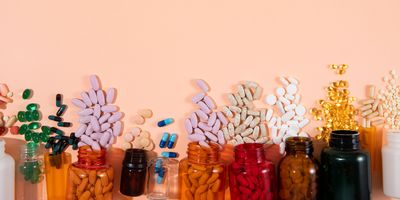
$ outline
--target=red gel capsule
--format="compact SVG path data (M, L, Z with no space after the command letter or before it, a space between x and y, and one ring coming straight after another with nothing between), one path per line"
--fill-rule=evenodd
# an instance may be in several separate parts
M18 135L19 131L19 127L17 126L11 126L10 129L11 134L16 135Z

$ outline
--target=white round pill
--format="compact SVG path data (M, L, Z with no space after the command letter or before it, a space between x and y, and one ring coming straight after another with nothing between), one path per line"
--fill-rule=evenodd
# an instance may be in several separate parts
M276 92L278 96L282 96L285 95L286 92L284 88L280 87L276 89Z
M294 95L292 94L295 94L297 91L297 86L294 84L290 84L286 87L287 93Z
M300 116L304 116L306 114L306 110L304 106L302 105L298 105L295 109L296 114Z
M267 96L266 95L265 102L270 105L271 105L271 106L275 104L277 100L276 96L272 94L271 94Z

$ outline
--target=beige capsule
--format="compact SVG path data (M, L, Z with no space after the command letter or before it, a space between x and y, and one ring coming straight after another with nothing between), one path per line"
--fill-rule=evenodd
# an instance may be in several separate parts
M240 97L240 95L236 93L235 92L234 96L238 104L239 107L240 105L240 107L244 105L244 103L242 99L242 97Z
M237 91L238 93L241 98L245 97L245 91L243 85L239 84L238 86L237 84Z
M262 87L257 87L255 90L253 97L254 100L259 100L261 97L263 89Z
M9 128L10 127L14 125L17 121L17 117L14 115L10 117L7 121L5 125L5 127Z
M151 118L153 115L153 113L151 109L139 109L137 113L144 118Z
M236 106L238 105L238 103L234 95L232 94L228 94L227 97L229 101L231 104L231 105Z

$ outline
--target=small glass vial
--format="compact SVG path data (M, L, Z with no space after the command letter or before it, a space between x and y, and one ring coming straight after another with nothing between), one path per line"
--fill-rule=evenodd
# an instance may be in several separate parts
M205 199L224 200L225 190L226 168L223 162L219 158L220 148L217 144L209 143L209 147L204 147L198 144L198 142L192 142L188 144L187 154L187 158L180 161L179 170L179 181L181 194L180 196L181 200Z
M280 184L279 191L279 196L281 200L292 200L296 199L309 200L317 200L317 182L318 166L317 162L313 157L313 148L311 139L306 137L288 137L285 142L285 146L286 154L279 165L279 180Z
M364 200L371 200L371 182L370 157L368 152L360 149L359 137L359 133L355 131L345 130L336 130L331 133L329 143L329 147L323 149L321 156L320 176L319 195L321 200L341 200L345 199Z
M125 155L122 165L121 179L120 186L120 192L127 196L141 196L144 192L146 176L147 167L147 163L145 150L141 149L127 149Z
M263 144L249 143L241 144L235 147L235 161L230 166L230 183L231 199L234 200L273 200L277 198L276 190L277 186L274 166L271 162L266 160Z
M44 181L43 183L44 175L44 167L42 150L41 146L34 142L30 142L22 146L21 151L21 158L18 166L19 172L17 175L17 181L23 181L23 192L17 194L17 199L29 199L33 196L38 198L37 199L44 199Z
M400 198L400 141L400 130L389 130L386 134L387 143L382 149L382 157L383 179L383 191L385 195L395 198Z
M69 170L69 177L67 191L67 200L80 200L97 199L112 200L113 181L114 177L114 171L112 167L106 163L106 149L102 149L98 151L92 150L90 146L81 146L78 151L78 161L72 164Z
M47 199L49 200L53 200L66 199L67 195L66 195L68 179L68 170L71 164L71 154L65 152L61 152L63 153L54 155L50 153L46 153L44 156L46 181Z
M15 162L14 160L9 154L5 153L5 141L1 139L0 140L0 199L3 200L14 200L15 198Z
M159 157L154 159L150 161L148 169L147 188L147 198L151 200L158 200L175 199L179 199L179 184L178 180L179 170L179 163L177 159Z

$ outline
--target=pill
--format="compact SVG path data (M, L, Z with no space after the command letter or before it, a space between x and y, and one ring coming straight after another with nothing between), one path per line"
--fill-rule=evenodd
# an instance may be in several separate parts
M284 88L280 87L279 86L276 90L276 94L279 96L283 96L286 92Z
M162 152L161 155L162 157L169 158L177 158L178 157L178 153L174 152Z
M150 118L154 115L153 114L152 110L148 109L139 109L137 113L144 118Z
M162 120L157 123L158 128L159 127L163 127L170 124L174 122L174 119L172 118L169 118Z
M224 126L228 125L228 121L225 116L224 116L222 112L218 111L217 114L218 119L219 119Z
M111 115L111 113L106 113L102 115L99 119L99 123L103 123L107 121Z
M81 124L75 133L75 136L78 137L79 137L84 134L87 128L87 125L83 124Z
M306 110L304 106L302 105L298 105L295 109L296 114L300 116L304 116L306 114Z
M8 128L14 125L17 121L17 117L15 115L11 116L7 121L6 120L5 127Z
M246 98L250 101L253 101L253 96L249 88L245 88L245 94Z
M194 113L198 114L196 115L202 119L202 120L207 121L209 117L208 116L206 113L201 110L198 110Z
M209 91L209 87L207 83L203 80L201 79L197 79L196 82L197 86L204 92L208 92Z
M212 129L212 127L208 126L206 123L202 122L201 121L198 125L198 127L204 131L211 131Z
M73 105L74 105L82 109L85 109L87 106L82 100L74 98L73 100L72 98L72 101Z
M32 97L33 91L30 89L25 89L22 94L22 97L24 100L29 99ZM1 96L5 96L7 95L3 95Z
M118 107L113 105L106 105L101 107L101 111L106 112L114 112L118 110Z
M235 93L234 96L237 102L238 107L239 106L243 106L244 104L242 98L245 98L243 97L242 97L238 94Z
M203 112L207 113L208 114L212 113L211 112L211 110L204 102L200 101L198 102L197 103L197 104Z
M223 131L219 130L217 134L218 138L218 142L220 145L224 145L225 144L224 135Z
M57 111L56 114L58 116L62 116L65 112L67 108L67 106L65 105L61 105Z
M92 102L87 92L81 92L81 97L83 101L86 105L90 107L91 105L92 107Z
M289 84L286 88L288 94L292 94L292 95L296 93L297 92L297 88L296 84Z
M117 137L118 136L121 134L122 124L122 122L120 121L116 121L118 122L115 122L113 127L112 130L113 135Z
M185 128L187 133L190 134L193 132L193 129L190 119L186 119L185 122Z
M6 96L7 94L8 92L9 94L9 90L6 84L0 84L0 93L2 96Z
M192 98L192 102L195 103L199 102L200 101L204 98L206 94L203 92L197 94Z
M100 125L100 129L102 133L103 132L107 130L111 127L111 124L109 123L104 123Z
M287 111L288 111L292 110L296 108L296 104L291 104L287 106L286 105L284 109ZM298 114L298 113L297 112L297 114Z
M100 125L97 119L95 118L97 117L91 117L91 119L90 123L94 131L98 132L99 130L100 132Z
M175 133L173 133L168 141L167 147L170 149L172 149L174 146L176 142L177 138L177 134Z
M245 81L245 86L251 88L255 88L259 86L256 82L252 81Z
M108 118L108 123L113 123L118 121L122 118L123 114L124 113L118 112L116 112Z
M145 119L141 116L139 115L135 115L133 118L133 122L138 125L143 125L145 123Z
M221 127L221 123L220 120L217 119L213 127L212 128L211 132L215 134L219 131Z
M290 105L290 101L283 96L281 96L280 98L279 96L279 101L286 105Z
M78 112L78 115L83 116L88 116L93 114L93 109L89 108L85 108L87 109L84 109Z
M231 104L232 105L236 106L237 104L238 106L238 103L236 99L233 94L228 94L227 97L229 101Z
M124 141L127 142L131 142L135 139L134 138L133 134L129 133L125 133L127 134L124 134Z
M192 141L203 141L207 138L205 136L201 134L195 133L196 134L192 134L188 136L188 139Z
M204 133L207 138L214 142L217 142L218 140L218 138L213 134L207 131L204 132Z
M248 115L256 116L260 116L260 112L259 111L249 110L247 112Z
M270 121L273 115L273 110L272 109L268 109L266 114L265 119L266 121Z
M191 113L190 117L190 121L193 128L197 128L198 123L198 119L196 113L192 112L194 113Z
M216 107L214 101L211 97L207 96L205 96L203 100L204 102L208 107L208 108L213 109L217 108Z
M109 104L113 103L115 98L116 90L115 88L109 88L106 93L106 103Z
M94 90L99 90L100 88L100 83L98 77L95 75L91 75L90 77L90 81L91 85Z
M272 117L268 124L269 127L271 127L275 125L277 120L277 118L276 117Z
M101 137L99 142L101 146L106 146L107 144L110 139L110 137L112 137L109 132L105 132Z
M241 98L245 97L245 93L243 85L239 84L237 86L237 91L240 97L243 97Z
M72 125L72 123L68 122L59 122L58 121L57 126L62 127L71 127Z

